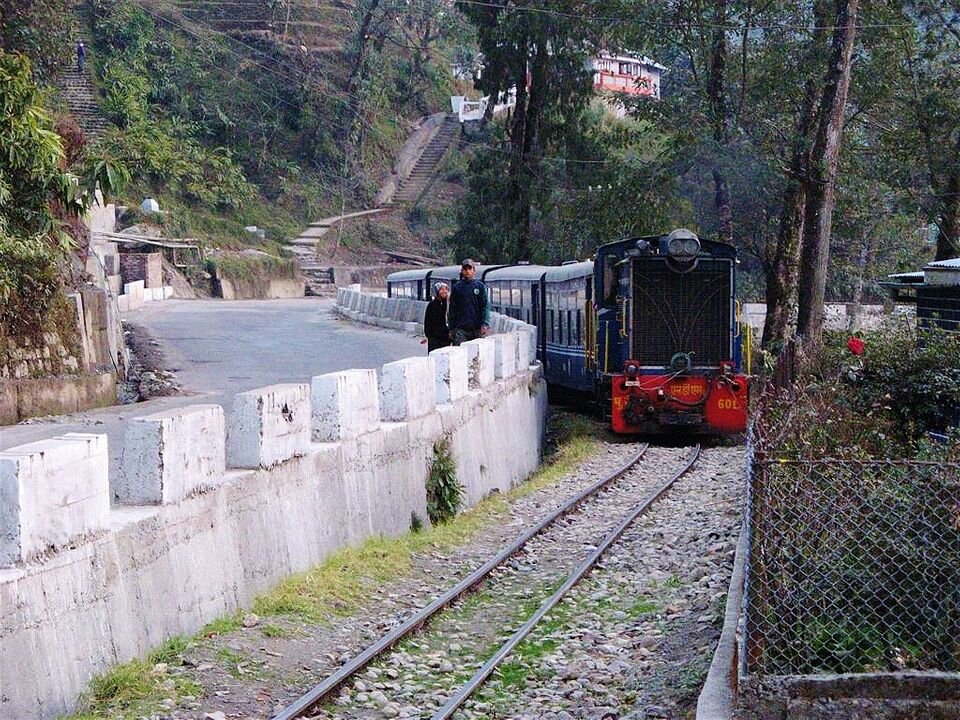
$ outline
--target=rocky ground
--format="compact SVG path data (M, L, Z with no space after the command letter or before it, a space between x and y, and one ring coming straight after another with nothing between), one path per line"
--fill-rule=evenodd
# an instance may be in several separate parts
M165 369L164 358L158 341L152 338L145 328L124 320L123 326L125 340L131 357L126 379L118 384L118 399L121 404L128 404L147 400L151 398L181 395L182 391L171 372Z
M720 630L723 605L740 519L743 448L707 449L695 472L683 479L650 516L638 521L608 558L545 621L459 716L467 718L689 718ZM241 627L217 632L185 652L182 665L155 667L171 691L156 720L267 718L377 637L454 584L539 517L628 458L637 449L633 443L612 443L570 475L513 503L506 517L499 518L465 546L452 551L433 551L416 558L410 573L379 588L354 615L315 625L287 617L245 616ZM429 717L448 691L467 678L502 637L557 584L556 559L569 555L568 564L604 532L585 530L585 524L564 520L552 540L530 548L488 585L456 606L445 618L402 644L398 651L370 667L315 716L327 718ZM639 473L627 483L635 495L669 473L685 451L652 447L643 478ZM194 695L173 692L184 687L196 688Z

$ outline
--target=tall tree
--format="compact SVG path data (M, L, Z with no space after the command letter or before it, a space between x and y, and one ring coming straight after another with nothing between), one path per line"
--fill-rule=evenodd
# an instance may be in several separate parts
M727 104L726 71L728 46L727 39L728 30L727 21L728 0L714 0L713 24L706 78L705 89L710 111L713 139L717 146L722 148L730 142L729 115ZM712 169L715 194L715 204L718 221L718 240L733 244L733 225L730 189L727 179L718 163Z
M836 0L831 53L817 112L817 125L807 176L804 182L806 196L805 201L798 293L798 313L797 330L807 343L819 343L824 319L823 308L835 196L835 182L851 73L851 64L856 32L858 0Z
M913 154L907 162L913 167L919 158L926 172L924 191L918 199L937 229L936 260L960 256L960 118L960 10L955 3L952 11L945 9L944 3L933 0L904 0L902 18L908 22L900 38L904 49L902 69L909 91L902 96L906 118L896 137L891 138L893 150Z
M509 125L509 154L507 207L501 208L507 219L506 228L510 241L509 258L529 259L533 250L533 217L536 194L541 191L540 164L545 148L564 134L576 128L577 118L589 99L592 89L586 62L595 43L591 26L582 19L588 6L581 6L579 0L558 0L538 5L503 0L490 4L463 4L461 8L475 26L485 65L479 88L495 99L500 92L515 88L516 102Z
M779 220L775 242L765 264L766 298L766 312L762 344L766 347L784 340L791 332L797 309L797 282L801 240L803 235L806 199L806 186L804 181L808 176L812 138L816 122L818 78L823 52L822 47L826 36L825 27L829 21L828 0L815 0L812 18L814 27L812 33L804 33L794 51L801 58L795 72L800 81L801 93L795 104L792 135L784 147L784 178ZM779 50L773 57L780 58Z

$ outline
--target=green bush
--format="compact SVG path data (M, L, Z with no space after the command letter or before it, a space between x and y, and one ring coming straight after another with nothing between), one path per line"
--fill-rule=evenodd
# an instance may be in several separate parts
M827 333L821 353L814 361L809 372L798 382L796 400L775 403L767 408L763 424L774 437L769 445L785 453L811 459L822 457L852 458L913 457L922 452L933 453L937 458L953 451L954 444L931 446L925 438L930 431L946 432L956 427L960 416L960 335L939 330L915 330L912 319L889 320L881 330L858 333L865 344L865 351L859 360L846 348L849 333Z
M41 327L44 316L56 297L60 286L55 253L41 237L19 238L10 236L0 230L0 327L6 335L17 336L35 333Z
M444 439L435 443L433 450L433 458L426 484L427 504L428 517L433 525L445 522L455 517L462 505L463 499L463 488L458 481L456 475L456 463L451 451L449 439Z

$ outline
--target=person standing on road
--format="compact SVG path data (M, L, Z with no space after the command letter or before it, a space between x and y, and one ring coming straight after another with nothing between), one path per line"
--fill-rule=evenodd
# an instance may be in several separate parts
M76 48L76 53L77 69L78 73L83 73L86 56L86 49L83 41L78 41Z
M463 342L485 336L489 328L489 306L485 284L476 279L476 268L473 259L465 259L461 265L461 279L454 285L450 294L448 322L450 335L453 345L459 345Z
M426 338L429 352L450 345L449 331L447 321L448 298L450 293L447 284L438 281L434 286L435 297L428 303L425 313L423 331Z

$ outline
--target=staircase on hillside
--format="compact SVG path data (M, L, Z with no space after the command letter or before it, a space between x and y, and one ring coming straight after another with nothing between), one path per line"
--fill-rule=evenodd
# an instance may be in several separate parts
M401 181L397 190L390 204L401 205L415 205L432 180L436 173L440 162L453 142L458 138L460 127L457 116L450 114L445 119L443 124L424 149L409 175Z
M60 75L57 83L70 110L87 139L94 140L101 136L110 126L109 121L100 114L96 99L95 89L90 74L89 57L87 65L83 73L78 72L76 66L72 65Z
M316 244L319 238L326 232L327 228L309 228L299 237L293 240L291 249L305 283L305 296L321 296L330 295L336 292L333 267L326 265L322 265L316 254ZM315 234L310 235L310 230L317 230Z

